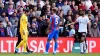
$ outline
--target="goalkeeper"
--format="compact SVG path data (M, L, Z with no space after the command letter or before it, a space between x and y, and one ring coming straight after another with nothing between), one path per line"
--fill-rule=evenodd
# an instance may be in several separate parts
M24 52L22 53L28 54L29 53L26 48L27 48L28 35L28 27L27 29L28 23L28 15L30 14L29 10L25 10L25 11L24 15L23 13L20 19L19 26L19 30L18 35L22 36L21 37L21 42L17 45L15 49L15 53L18 53L18 48L22 46L24 47Z

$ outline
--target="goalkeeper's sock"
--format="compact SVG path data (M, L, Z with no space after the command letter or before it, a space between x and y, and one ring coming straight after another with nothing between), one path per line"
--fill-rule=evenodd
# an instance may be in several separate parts
M58 43L56 41L54 47L54 52L56 52L58 45Z
M48 52L50 46L50 42L47 42L46 45L46 52Z
M87 45L85 41L83 43L84 51L86 54L87 46Z

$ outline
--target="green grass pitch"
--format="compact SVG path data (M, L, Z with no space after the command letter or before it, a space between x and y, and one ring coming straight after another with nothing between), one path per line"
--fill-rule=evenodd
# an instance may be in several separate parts
M70 53L58 53L55 55L54 55L51 53L50 53L46 55L45 55L42 53L38 53L26 54L19 54L7 53L0 53L0 56L100 56L100 53L94 53L86 54L82 54Z

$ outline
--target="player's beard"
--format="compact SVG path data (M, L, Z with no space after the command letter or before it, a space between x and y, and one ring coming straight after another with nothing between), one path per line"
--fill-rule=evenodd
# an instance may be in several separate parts
M85 14L81 14L81 16L85 16Z

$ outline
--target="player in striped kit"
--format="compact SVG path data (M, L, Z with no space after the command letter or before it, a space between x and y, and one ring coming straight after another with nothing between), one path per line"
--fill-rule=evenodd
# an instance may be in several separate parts
M48 37L46 45L46 52L43 54L48 54L48 51L50 46L50 42L52 39L53 37L54 39L55 45L54 46L54 50L53 54L56 54L56 52L58 45L57 41L59 36L59 24L60 20L59 16L56 15L56 9L52 9L52 15L50 16L50 20L48 28L49 34L48 32Z

